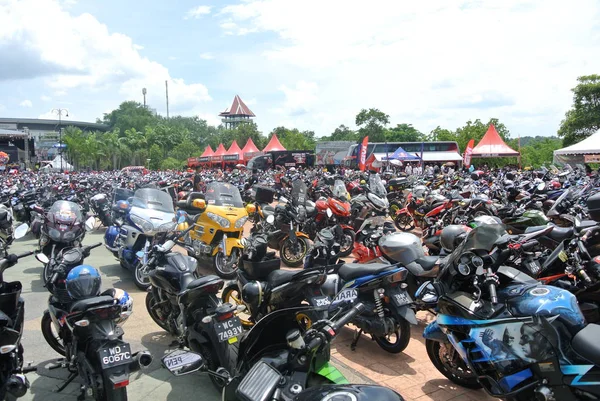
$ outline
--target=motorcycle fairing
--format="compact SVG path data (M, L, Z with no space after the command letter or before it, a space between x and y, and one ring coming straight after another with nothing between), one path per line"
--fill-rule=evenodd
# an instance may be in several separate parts
M326 378L335 384L349 384L349 382L339 370L328 362L325 362L316 372L317 374Z

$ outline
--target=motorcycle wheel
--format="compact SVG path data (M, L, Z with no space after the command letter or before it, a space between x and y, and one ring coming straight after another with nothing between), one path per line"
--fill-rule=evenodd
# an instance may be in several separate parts
M155 297L153 292L148 292L146 298L145 302L146 308L150 316L155 323L165 331L170 332L168 325L165 321L161 320L156 311L156 306L157 300Z
M390 204L389 209L389 213L391 216L395 216L398 211L402 209L402 205L397 201L392 201Z
M214 349L209 345L200 345L195 341L190 342L190 348L192 351L200 353L206 361L206 365L210 371L218 371L221 365ZM229 366L236 366L238 359L238 343L232 344L229 348L228 356L229 360L226 364ZM220 393L227 383L227 382L213 375L209 375L211 382Z
M134 269L133 274L133 279L135 284L139 289L143 290L147 290L150 286L150 282L148 276L143 274L141 270L142 265L141 263L137 263Z
M232 284L234 285L227 286L223 291L221 296L223 303L229 303L234 306L241 305L245 305L242 299L241 294L236 284ZM246 313L241 314L237 314L244 328L247 329L251 328L254 324L250 319L250 315Z
M236 277L237 273L238 264L239 258L239 248L233 248L230 256L227 259L222 251L218 252L213 259L213 268L218 276L224 279L232 279Z
M342 240L341 240L339 257L346 257L350 255L353 250L356 234L352 229L347 228L343 230Z
M408 345L410 340L410 336L411 332L410 323L404 319L399 319L398 322L399 326L393 334L395 341L391 341L390 336L373 336L374 339L381 348L386 351L390 353L401 353Z
M94 394L97 401L128 401L127 392L127 388L123 387L115 389L112 384L108 375L102 374L103 390L101 395Z
M425 344L429 358L438 371L455 384L472 389L479 389L482 387L479 383L476 376L468 368L464 363L458 354L450 344L445 344L427 339Z
M415 228L414 223L412 218L409 214L405 213L397 215L393 216L394 223L397 228L402 231L410 231L414 229Z
M293 246L289 238L285 240L281 246L280 251L280 255L281 259L286 266L291 267L299 267L303 262L309 248L309 244L307 239L303 237L298 237L298 247L299 251L295 253L292 250Z
M54 326L48 310L46 310L43 315L41 322L41 330L44 338L48 344L54 350L60 355L65 356L66 352L63 344L58 334L54 332Z

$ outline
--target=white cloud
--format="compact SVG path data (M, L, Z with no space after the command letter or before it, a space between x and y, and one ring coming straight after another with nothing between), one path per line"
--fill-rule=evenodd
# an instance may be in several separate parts
M24 107L31 108L33 105L31 101L32 100L27 99L22 101L18 104L22 107Z
M204 60L211 60L215 58L213 54L209 52L204 52L199 55L200 58Z
M184 18L185 19L193 19L191 18L197 19L204 15L206 15L210 14L212 6L201 5L190 9L186 14Z
M173 56L169 56L168 59L172 61L177 60L177 57Z
M135 50L143 50L144 48L144 46L136 44L134 44L133 47Z
M199 113L198 116L199 118L204 120L208 122L206 123L209 125L217 126L221 124L221 117L220 117L215 113Z
M41 95L40 98L42 101L47 102L52 100L52 98L46 95Z
M340 123L353 125L354 116L361 108L376 107L389 114L393 123L410 122L423 131L429 131L439 125L450 128L461 126L469 119L499 117L514 133L554 135L559 123L572 101L570 89L575 85L577 76L593 73L600 69L600 53L596 52L599 30L600 3L594 0L576 0L573 4L558 0L538 1L506 0L502 2L432 0L427 2L373 0L365 4L340 0L291 2L284 0L249 0L222 8L218 14L222 19L220 27L228 35L244 35L254 32L275 33L276 39L264 44L262 54L247 55L246 65L260 65L263 71L255 70L253 79L268 87L276 87L284 92L284 104L280 111L302 128L315 130L319 134L328 134ZM518 118L517 113L526 110L536 117ZM299 79L314 86L301 86Z
M199 103L211 100L206 87L199 83L188 83L180 78L172 77L165 66L141 56L131 38L123 34L110 32L107 27L90 14L73 15L63 10L57 0L0 0L0 52L4 47L18 49L27 57L29 70L24 78L45 77L45 85L53 90L54 96L64 96L68 93L72 96L83 93L92 94L103 92L109 95L114 107L124 100L140 100L142 87L148 88L148 102L164 105L165 80L169 81L170 108L173 113L194 112ZM16 63L10 70L19 71L19 54L13 54ZM48 34L47 21L52 21L52 34Z

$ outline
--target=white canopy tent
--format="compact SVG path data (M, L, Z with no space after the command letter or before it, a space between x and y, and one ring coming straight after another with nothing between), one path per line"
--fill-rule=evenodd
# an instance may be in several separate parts
M54 159L41 168L46 169L48 169L61 170L61 166L62 166L62 171L71 171L73 170L73 166L67 162L63 157L62 159L62 155L57 155ZM62 160L62 165L61 163L61 158Z
M589 162L597 163L600 159L600 129L598 131L582 141L567 147L554 151L554 162L564 164L575 164Z

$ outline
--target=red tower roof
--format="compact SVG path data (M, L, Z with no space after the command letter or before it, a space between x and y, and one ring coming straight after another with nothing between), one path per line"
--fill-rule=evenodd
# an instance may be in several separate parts
M236 95L230 108L219 114L221 116L240 116L255 117L255 115L242 100L238 95Z
M263 150L263 152L278 151L284 151L286 150L280 142L276 134L274 134L267 145Z
M259 152L259 150L254 143L252 139L253 138L249 138L246 144L242 150L242 153L248 153Z
M508 146L502 139L495 128L496 127L491 123L486 133L478 144L473 148L472 157L493 157L514 156L518 156L519 153Z
M221 142L212 156L221 156L225 155L227 151L226 150L222 143Z
M211 145L207 145L204 151L200 157L206 157L213 156L214 154L214 152L210 146Z

